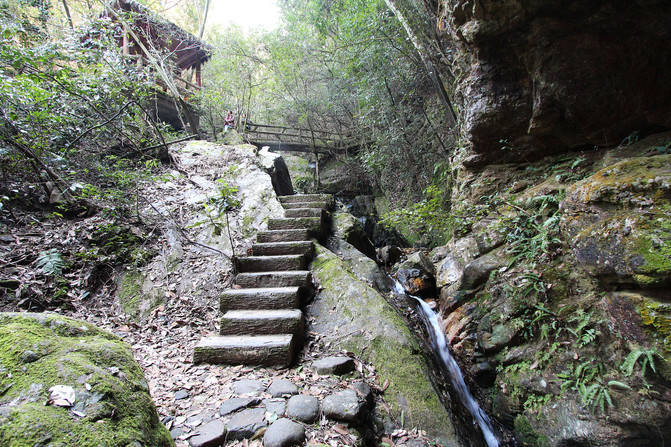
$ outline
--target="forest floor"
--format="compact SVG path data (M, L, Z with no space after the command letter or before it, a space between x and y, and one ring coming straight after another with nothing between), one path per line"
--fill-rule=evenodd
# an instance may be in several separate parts
M278 378L285 378L295 383L303 393L321 396L349 386L347 380L336 380L328 376L319 376L308 367L312 360L328 355L338 354L320 341L319 334L310 333L296 366L282 369L236 366L192 365L192 349L202 336L217 334L218 312L216 303L195 302L187 296L179 295L174 284L166 284L164 303L155 308L142 320L133 319L124 313L116 296L119 276L126 268L128 253L110 249L115 235L123 234L127 238L136 235L144 257L157 255L165 242L160 223L121 223L100 213L94 216L72 219L49 216L45 212L13 210L13 218L5 214L0 227L0 312L50 312L88 321L121 337L131 346L135 358L143 369L160 417L174 435L177 447L187 447L189 438L197 433L198 427L217 416L219 405L234 395L230 387L238 379L256 379L267 384ZM307 429L308 443L333 446L354 445L362 441L344 425L328 421L323 417ZM378 437L378 441L393 445L429 445L424 432L397 430ZM380 384L374 368L357 361L360 376L380 393L385 384ZM230 441L226 446L262 446L261 440ZM386 405L381 394L377 397L377 405ZM230 284L231 278L226 278L222 285Z

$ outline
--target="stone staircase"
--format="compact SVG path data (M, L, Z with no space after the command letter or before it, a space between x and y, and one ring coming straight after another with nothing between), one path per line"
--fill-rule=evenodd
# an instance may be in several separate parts
M245 364L271 366L288 366L293 361L295 353L299 351L304 337L304 317L300 307L311 295L311 273L307 269L314 253L312 238L323 239L327 234L329 212L333 206L334 198L328 194L282 196L278 198L285 209L285 217L269 219L268 230L257 233L257 242L252 247L250 256L237 258L236 288L225 291L220 298L220 309L222 313L219 336L203 338L194 349L193 363Z

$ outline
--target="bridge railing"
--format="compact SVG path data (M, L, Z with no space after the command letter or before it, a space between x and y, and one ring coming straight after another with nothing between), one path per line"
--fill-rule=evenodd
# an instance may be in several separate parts
M284 126L261 124L249 123L245 126L244 123L240 125L245 127L243 133L249 141L261 143L274 143L287 145L295 150L301 150L296 148L303 146L317 152L340 152L353 145L354 139L352 135L348 134L314 129L298 128L293 128Z

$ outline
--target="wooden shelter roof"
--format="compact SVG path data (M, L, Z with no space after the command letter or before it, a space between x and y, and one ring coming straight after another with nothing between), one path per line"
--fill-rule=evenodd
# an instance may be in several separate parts
M173 23L160 17L141 4L134 0L111 0L105 8L105 14L113 20L118 22L117 13L123 13L127 19L132 21L135 30L144 42L141 43L156 46L171 53L174 61L180 69L191 68L206 61L211 57L212 47Z

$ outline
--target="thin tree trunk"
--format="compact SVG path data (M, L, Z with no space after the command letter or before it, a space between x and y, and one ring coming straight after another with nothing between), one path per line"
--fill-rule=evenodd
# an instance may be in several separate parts
M62 2L65 12L67 18L71 29L74 30L73 20L72 19L68 5L66 0L62 0Z
M397 0L384 0L387 5L397 18L402 25L425 66L426 70L436 89L440 99L445 109L445 114L448 126L455 128L457 124L456 119L450 98L446 91L439 74L421 42L417 37L415 33L403 14L393 1Z
M206 0L205 6L204 7L203 16L199 29L198 38L201 39L203 38L206 22L209 10L210 0Z

